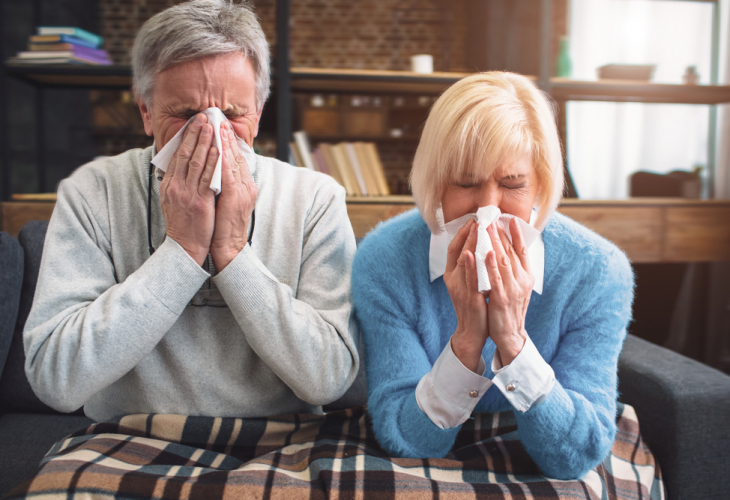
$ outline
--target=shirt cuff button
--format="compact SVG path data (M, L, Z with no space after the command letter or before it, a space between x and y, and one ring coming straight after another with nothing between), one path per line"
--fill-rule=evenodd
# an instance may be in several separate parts
M517 382L513 382L515 381L511 382L506 385L506 390L509 392L514 392L517 388Z
M476 398L477 396L478 398L479 392L474 390L470 392L469 395L472 398Z

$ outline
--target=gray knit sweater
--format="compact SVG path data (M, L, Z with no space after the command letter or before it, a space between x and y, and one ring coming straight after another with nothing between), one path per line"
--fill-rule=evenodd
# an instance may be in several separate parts
M61 411L72 411L82 406L89 417L98 421L135 413L166 413L192 415L249 417L312 411L342 395L354 379L358 369L357 332L351 313L350 275L356 243L346 210L344 190L327 176L258 155L254 179L259 187L253 241L224 270L212 277L173 240L165 237L165 226L159 202L159 180L154 178L152 198L152 245L158 250L150 257L147 240L147 186L152 147L89 163L61 183L47 235L34 301L24 332L27 377L40 400Z

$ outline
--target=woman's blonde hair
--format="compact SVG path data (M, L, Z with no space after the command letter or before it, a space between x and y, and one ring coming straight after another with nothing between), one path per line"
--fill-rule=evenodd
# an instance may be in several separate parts
M462 79L444 92L430 111L416 152L410 178L413 195L418 209L432 232L441 232L435 216L446 187L457 180L471 177L483 178L504 162L530 156L538 180L539 190L535 203L538 212L535 226L541 230L560 201L563 190L563 159L553 111L550 99L527 78L518 74L497 71L476 74Z

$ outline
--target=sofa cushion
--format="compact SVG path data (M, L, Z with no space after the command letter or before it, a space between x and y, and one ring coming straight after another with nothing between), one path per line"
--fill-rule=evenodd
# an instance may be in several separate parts
M23 344L23 329L32 305L48 221L30 221L23 226L18 236L18 240L23 249L24 259L24 270L17 319L13 336L0 383L0 407L3 413L17 412L58 413L40 401L33 391L26 377L24 368L25 362L25 356Z
M93 422L84 416L36 414L24 414L12 413L0 416L0 497L22 482L33 476L38 470L40 461L49 450L55 442L76 431L88 427Z
M0 374L2 374L12 339L17 317L21 291L23 272L23 249L17 240L5 232L0 232Z

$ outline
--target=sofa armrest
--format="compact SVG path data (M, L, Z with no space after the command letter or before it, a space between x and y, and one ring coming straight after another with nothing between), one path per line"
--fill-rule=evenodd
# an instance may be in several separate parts
M23 278L23 267L24 259L23 250L19 242L7 233L0 231L0 376L2 375L12 340L18 314ZM0 409L0 414L4 413Z
M619 399L635 408L639 420L642 436L660 464L669 500L686 499L725 499L730 488L730 477L727 473L727 465L730 461L730 377L714 369L664 348L630 335L626 339L619 361Z

